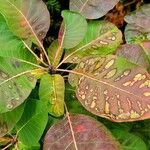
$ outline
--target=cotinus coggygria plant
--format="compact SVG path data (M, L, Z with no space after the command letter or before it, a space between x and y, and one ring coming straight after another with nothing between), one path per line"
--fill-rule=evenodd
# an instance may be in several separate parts
M13 150L37 150L41 149L46 150L120 150L125 149L146 150L149 146L144 143L145 137L139 136L131 132L141 127L145 119L148 123L140 132L147 130L150 116L150 76L149 72L150 66L150 5L146 4L125 16L126 25L124 33L114 24L105 19L104 16L111 10L118 5L119 0L70 0L69 10L62 10L61 15L63 20L60 27L58 38L49 43L44 41L49 35L50 22L55 23L55 20L51 19L47 4L50 7L55 1L48 0L46 4L41 0L0 0L0 149L4 150L8 149ZM56 5L60 6L58 0ZM134 121L141 121L137 123Z

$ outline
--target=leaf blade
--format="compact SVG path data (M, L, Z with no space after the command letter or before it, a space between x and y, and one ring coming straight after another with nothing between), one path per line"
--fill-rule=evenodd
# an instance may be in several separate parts
M150 87L146 85L150 77L147 71L143 68L131 63L126 60L122 58L108 57L96 57L92 57L85 58L72 73L77 75L70 75L69 80L77 87L76 91L76 95L78 99L85 108L89 111L99 116L104 117L113 121L120 122L133 121L147 119L150 117L149 99L149 95ZM94 59L91 58L96 58Z
M70 119L72 126L73 131L77 145L77 148L82 150L83 149L91 149L95 150L99 149L108 150L108 149L117 150L121 147L119 145L111 135L109 131L101 124L96 122L96 121L91 118L84 115L70 115ZM75 149L75 147L72 140L73 140L73 138L71 134L71 130L69 126L69 119L68 121L66 117L65 119L61 121L52 127L50 128L45 137L44 141L44 145L43 149L45 150L48 149L63 149L67 148L70 149ZM59 136L55 137L55 132L57 136L58 135L57 132L59 132ZM69 128L69 132L68 130Z
M1 0L0 2L1 4L0 8L0 12L4 15L7 21L9 27L18 37L25 38L25 39L29 37L33 40L30 41L37 42L37 40L41 41L45 36L49 28L50 22L49 18L49 13L44 3L40 0L36 0L30 1L32 0L22 1L20 0L16 1L12 1L8 0L4 1ZM42 15L45 14L45 15L43 18ZM15 17L10 17L12 15ZM41 10L42 11L37 11L37 10ZM24 8L21 6L25 6ZM44 22L46 24L43 24ZM38 19L37 17L38 15ZM43 25L43 28L42 26Z
M39 95L40 99L41 100L46 103L49 113L57 117L63 115L64 113L64 91L65 89L64 80L62 76L57 74L53 75L45 74L47 75L44 75L41 79L40 87L39 91Z
M96 1L88 0L82 0L77 2L76 0L70 0L70 10L73 10L79 12L83 15L88 19L97 19L103 16L116 5L119 1L120 0L104 0L106 1L100 0L94 0Z

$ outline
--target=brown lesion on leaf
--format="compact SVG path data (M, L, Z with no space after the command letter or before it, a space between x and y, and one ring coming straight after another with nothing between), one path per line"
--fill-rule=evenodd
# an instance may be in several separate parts
M133 79L134 80L126 81L127 82L123 83L123 86L127 87L128 86L132 87L130 86L132 86L139 81L145 80L146 79L146 75L144 74L138 73L140 74L136 74Z
M10 78L8 77L10 76L1 70L0 71L0 77L5 80L6 79Z
M112 59L105 65L104 69L108 69L115 63L115 59Z
M107 114L111 113L110 112L110 106L109 102L106 101L104 109L104 112Z
M147 97L150 97L150 92L144 92L143 95Z
M117 72L117 69L115 68L111 70L104 76L104 79L109 79L115 76Z
M150 88L150 80L147 80L138 87L140 88L146 87Z
M4 136L2 135L8 132L8 127L6 122L0 121L0 137L1 135Z
M130 114L130 118L133 119L140 118L141 115L135 111L133 110L131 110Z

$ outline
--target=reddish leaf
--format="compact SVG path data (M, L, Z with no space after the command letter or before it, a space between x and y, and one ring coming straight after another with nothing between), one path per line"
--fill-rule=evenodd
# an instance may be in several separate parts
M88 19L95 19L99 18L103 16L116 5L119 1L120 0L79 0L81 1L74 0L70 0L70 9L76 11L80 12L83 15Z
M119 57L123 57L134 63L144 67L145 68L149 68L150 66L150 61L149 63L150 57L150 49L146 48L149 44L150 42L146 42L142 44L141 43L141 47L140 45L132 44L127 44L123 45L118 49L117 54Z
M71 74L69 80L73 85L77 86L76 93L77 98L86 109L96 115L107 118L113 121L119 122L123 122L141 120L150 118L150 76L148 72L144 68L132 63L124 58L116 58L115 56L99 57L95 56L91 56L83 59L78 65L75 70L71 71L74 74Z
M120 150L120 146L118 142L114 139L108 130L100 123L87 116L83 115L72 115L67 117L69 117L69 119L66 118L57 124L50 128L45 137L43 150Z
M142 41L149 40L150 38L150 14L149 16L150 12L150 4L145 4L147 5L144 5L140 8L130 14L125 17L125 21L129 24L126 26L125 33L125 38L128 43L138 43Z

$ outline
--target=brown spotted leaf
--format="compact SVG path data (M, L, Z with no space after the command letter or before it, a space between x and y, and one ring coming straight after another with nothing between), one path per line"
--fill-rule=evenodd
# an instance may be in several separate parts
M120 0L70 0L70 9L74 11L78 11L79 12L83 15L88 19L95 19L99 18L103 16L116 5L119 1Z
M73 74L71 74L69 80L71 84L77 86L76 93L77 98L86 109L91 112L99 116L107 118L113 121L120 122L133 121L146 119L150 118L150 76L147 71L143 68L137 65L130 62L123 58L116 58L116 56L98 57L91 56L83 59L78 65L75 70L72 71Z
M120 44L122 41L122 34L120 30L113 24L109 22L105 21L89 21L88 24L87 32L82 42L75 47L71 49L67 49L66 52L64 60L65 62L76 63L80 62L81 59L86 56L97 55L101 56L103 55L107 55L114 52Z
M69 115L69 119L66 118L50 128L45 137L44 142L43 150L121 150L121 148L119 144L112 136L108 130L102 124L91 118L87 116L83 115Z

